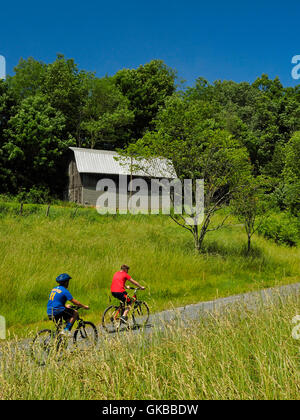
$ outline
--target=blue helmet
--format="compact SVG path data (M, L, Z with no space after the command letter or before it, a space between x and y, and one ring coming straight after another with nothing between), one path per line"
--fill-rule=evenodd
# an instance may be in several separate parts
M61 283L65 282L66 281L71 279L71 277L66 273L62 273L64 274L60 274L56 279L56 282Z

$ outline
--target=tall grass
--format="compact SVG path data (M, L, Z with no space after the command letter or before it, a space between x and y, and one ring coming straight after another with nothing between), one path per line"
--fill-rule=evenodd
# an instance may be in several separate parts
M46 308L49 292L54 285L56 276L62 272L68 272L72 277L69 288L74 297L92 308L87 317L99 324L104 308L109 304L111 276L124 263L131 266L130 275L148 288L139 295L148 302L152 312L183 305L263 288L300 281L300 249L279 246L261 237L254 237L252 254L246 258L245 249L246 238L242 227L233 226L207 235L204 253L200 255L195 254L191 234L176 225L166 216L120 216L101 216L93 209L79 208L75 215L75 208L51 207L49 217L45 216L47 206L24 205L23 216L18 216L19 204L0 203L0 314L5 316L10 332L25 336L31 330L47 325Z
M53 359L44 367L39 367L30 360L26 350L12 351L8 348L2 350L3 354L0 375L0 399L129 399L181 399L298 399L300 390L299 361L300 342L292 338L292 318L296 315L299 308L299 299L291 298L287 301L251 313L241 310L232 310L224 316L216 315L210 319L200 320L187 329L179 327L169 327L163 332L156 330L151 334L123 334L113 339L102 339L99 348L87 353L71 353L61 362Z

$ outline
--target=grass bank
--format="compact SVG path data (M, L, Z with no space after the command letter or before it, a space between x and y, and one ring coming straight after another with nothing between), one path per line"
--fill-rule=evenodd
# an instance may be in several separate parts
M88 353L74 353L67 355L61 363L53 359L44 367L39 367L31 361L26 352L20 350L12 355L9 348L3 349L2 366L0 373L0 399L99 399L103 400L112 399L130 400L149 399L171 400L228 399L266 399L270 400L289 399L299 399L300 386L299 367L299 354L300 342L292 338L293 318L299 311L299 300L295 297L281 303L261 309L254 313L243 310L232 310L225 315L196 322L188 329L171 327L164 333L157 331L149 335L134 335L130 333L102 342L100 348Z
M5 316L10 334L23 335L49 324L46 317L46 306L49 292L54 285L56 276L62 272L68 272L73 278L70 284L70 290L74 297L92 308L86 317L99 324L104 308L109 304L110 295L109 291L112 275L124 263L131 266L131 275L148 288L139 295L149 303L151 312L250 291L300 281L300 249L277 245L258 236L254 237L252 254L246 258L245 251L246 238L242 226L233 226L208 234L205 243L205 252L200 255L195 254L191 234L179 227L166 216L100 216L94 209L51 207L47 218L47 206L24 205L23 215L19 217L19 205L15 203L0 203L0 314Z

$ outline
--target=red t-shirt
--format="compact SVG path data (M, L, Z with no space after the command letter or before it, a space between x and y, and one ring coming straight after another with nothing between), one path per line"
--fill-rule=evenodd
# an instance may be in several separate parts
M111 286L111 292L113 292L120 293L125 291L125 281L131 279L131 276L127 273L124 271L119 271L114 274Z

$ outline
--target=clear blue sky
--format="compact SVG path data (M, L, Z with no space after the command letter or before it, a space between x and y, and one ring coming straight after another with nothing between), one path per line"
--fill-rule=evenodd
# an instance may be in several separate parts
M211 82L218 79L252 82L259 75L266 73L273 78L278 75L285 86L293 86L300 83L291 78L292 56L300 54L300 2L292 0L286 1L253 0L237 1L154 0L150 1L136 0L95 1L55 0L47 2L25 1L1 2L0 11L0 54L6 57L8 74L13 74L13 69L21 57L26 58L30 56L47 63L54 61L57 53L62 53L69 58L74 58L80 69L95 71L97 76L112 75L121 68L135 68L153 59L163 59L165 63L178 71L179 78L187 80L187 85L193 85L197 77L202 76Z

